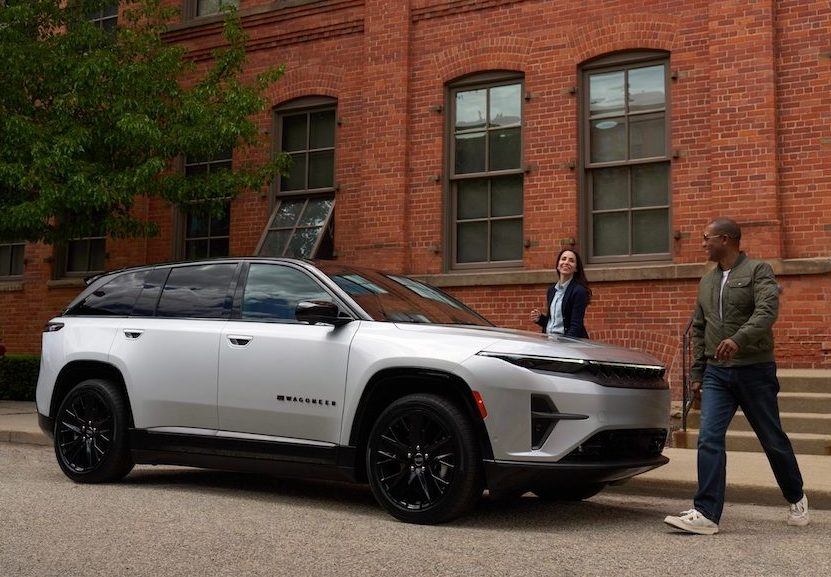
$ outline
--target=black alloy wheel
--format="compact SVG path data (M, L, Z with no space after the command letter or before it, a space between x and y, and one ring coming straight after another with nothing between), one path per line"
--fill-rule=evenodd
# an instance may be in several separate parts
M124 477L134 466L127 444L127 411L122 393L110 382L98 379L91 379L82 382L74 387L62 402L57 413L54 439L56 456L60 467L67 476L77 482L92 483L115 481Z
M382 412L371 431L367 448L367 472L371 488L377 500L391 514L402 521L423 524L446 522L468 511L481 496L483 488L483 473L474 431L470 419L449 400L431 394L415 394L398 399Z

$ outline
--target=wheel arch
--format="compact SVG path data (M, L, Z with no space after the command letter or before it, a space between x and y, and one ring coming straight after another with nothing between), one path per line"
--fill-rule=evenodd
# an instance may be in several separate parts
M126 402L129 422L129 428L134 426L133 416L125 381L121 372L113 365L99 361L73 361L62 368L57 378L50 403L50 415L55 416L61 403L71 389L81 382L88 379L103 379L112 383L120 390Z
M397 399L413 393L428 393L449 399L461 409L471 420L476 432L481 455L483 459L491 459L493 454L485 424L480 414L470 386L461 378L454 374L433 369L406 367L386 369L373 375L365 387L355 414L350 433L349 445L355 447L355 473L359 481L366 481L365 452L366 445L371 428L382 411Z

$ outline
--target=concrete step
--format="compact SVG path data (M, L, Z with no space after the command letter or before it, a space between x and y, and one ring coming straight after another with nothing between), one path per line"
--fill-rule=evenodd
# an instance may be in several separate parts
M784 430L788 433L796 433L831 434L831 414L811 413L784 413L780 413ZM730 425L730 431L753 431L743 412L738 411ZM700 411L692 411L688 414L687 421L688 428L697 429L700 425Z
M792 392L780 392L778 396L779 412L796 413L820 413L831 414L831 393L814 393Z
M777 374L782 392L830 393L831 393L831 370L825 369L778 369Z
M795 453L810 455L831 455L831 434L826 435L805 433L788 433L789 437L793 446ZM761 445L753 432L743 431L729 431L726 440L727 451L762 452ZM685 431L676 431L673 436L673 447L678 448L697 448L698 436L698 429L689 429Z

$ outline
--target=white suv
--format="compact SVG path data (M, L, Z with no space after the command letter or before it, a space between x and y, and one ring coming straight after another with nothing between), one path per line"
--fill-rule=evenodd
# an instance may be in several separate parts
M496 328L475 312L439 290L410 278L337 264L283 259L237 258L142 267L113 272L95 278L67 309L45 326L37 399L41 427L53 438L59 467L74 481L89 483L116 481L129 473L135 463L183 465L366 482L381 505L399 520L417 523L440 523L463 514L475 504L486 487L495 496L531 491L546 499L581 499L667 462L662 453L668 430L670 394L661 365L647 354L593 342Z

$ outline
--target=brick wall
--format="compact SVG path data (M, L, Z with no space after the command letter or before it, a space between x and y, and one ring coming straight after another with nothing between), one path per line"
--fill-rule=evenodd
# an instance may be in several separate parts
M582 243L578 155L578 97L574 93L581 63L617 51L647 49L668 51L674 78L671 85L672 197L672 266L702 263L700 236L708 220L717 215L732 216L745 227L744 247L751 255L778 261L783 292L781 315L775 331L781 366L831 367L831 151L831 6L827 1L767 0L584 2L525 0L361 0L268 2L240 0L244 21L250 36L248 78L274 64L286 64L286 76L266 93L270 108L303 96L319 95L337 98L336 175L336 251L341 260L416 274L440 275L446 271L447 240L445 158L446 84L465 75L490 70L523 72L526 91L523 162L532 167L525 180L524 233L530 244L523 256L523 271L550 271L555 253L570 238ZM650 351L667 364L675 384L680 378L680 340L694 303L695 275L626 281L595 273L594 298L586 322L592 337ZM29 245L24 282L0 285L0 330L11 352L37 351L41 325L79 290L51 286L50 247ZM533 284L484 284L446 288L501 325L536 330L527 312L544 304L545 276ZM137 205L162 227L159 238L108 243L108 268L174 259L175 218L171 209L158 201ZM269 216L268 190L247 192L233 203L231 253L252 254ZM203 64L219 41L219 24L195 22L174 27L168 39L187 45L194 60ZM264 138L261 146L235 151L235 161L263 160L272 153L273 114L269 109L256 119Z

